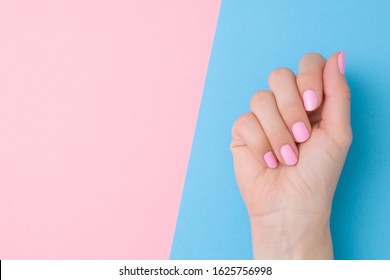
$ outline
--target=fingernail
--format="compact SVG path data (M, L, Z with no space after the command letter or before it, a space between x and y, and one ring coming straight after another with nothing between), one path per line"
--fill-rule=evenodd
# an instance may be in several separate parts
M310 135L309 131L306 126L303 122L296 122L292 127L292 131L295 138L296 142L300 143L304 142L309 139Z
M338 64L339 70L342 75L344 75L345 71L345 52L343 51L339 53L338 58Z
M264 154L264 159L266 163L269 168L273 168L272 169L277 167L277 160L272 151L270 151Z
M318 103L316 93L312 90L307 90L303 93L303 97L304 105L306 111L312 111L315 109L316 109Z
M297 162L297 157L292 147L288 144L287 144L283 146L282 146L280 150L282 155L283 159L287 165L295 165Z

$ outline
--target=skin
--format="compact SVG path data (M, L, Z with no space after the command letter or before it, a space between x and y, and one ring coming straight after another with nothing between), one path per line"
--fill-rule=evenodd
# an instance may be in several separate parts
M333 250L329 224L332 202L337 183L347 154L352 141L352 132L350 122L350 91L345 77L340 71L338 64L339 53L335 53L326 61L319 53L308 53L301 58L297 77L288 68L278 68L271 72L268 80L270 89L257 92L250 101L251 111L240 116L232 127L232 141L230 146L233 157L236 179L250 218L254 259L333 259ZM304 123L310 132L310 138L303 143L296 143L291 128L298 120ZM318 102L316 108L310 112L306 112L303 101L303 92L308 89L315 90ZM279 150L285 144L290 144L299 159L295 165L287 165ZM269 151L273 151L278 161L277 168L269 168L262 156Z

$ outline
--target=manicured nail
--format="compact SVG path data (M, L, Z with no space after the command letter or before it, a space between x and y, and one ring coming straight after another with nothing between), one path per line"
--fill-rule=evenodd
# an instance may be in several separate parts
M338 64L339 70L342 75L344 75L345 71L345 52L343 51L339 53L338 58Z
M283 159L287 165L295 165L297 162L297 157L292 147L288 144L282 146L280 150L281 154L283 158Z
M278 164L277 165L277 160L272 151L270 151L264 154L264 159L268 167L274 169L272 168L276 168Z
M304 106L307 112L308 111L312 111L316 109L318 102L316 94L313 90L306 90L303 94L303 98Z
M292 131L295 138L296 142L300 143L304 142L309 139L310 135L309 131L306 126L303 122L296 122L292 127Z

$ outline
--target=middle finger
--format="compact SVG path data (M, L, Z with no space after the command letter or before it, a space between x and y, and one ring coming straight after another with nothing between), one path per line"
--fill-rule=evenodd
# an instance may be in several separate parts
M297 143L303 143L309 139L311 131L311 126L296 84L296 78L293 72L287 68L279 68L271 72L268 80L270 89L274 94L279 111L291 134Z

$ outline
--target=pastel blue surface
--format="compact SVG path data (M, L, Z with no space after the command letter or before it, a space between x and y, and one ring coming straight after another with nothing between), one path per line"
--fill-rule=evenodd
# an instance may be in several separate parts
M248 217L234 178L232 159L229 148L231 127L238 116L249 110L249 101L255 91L268 88L267 77L272 69L285 65L296 72L299 58L307 52L319 52L327 59L334 51L346 50L346 73L352 92L352 122L354 138L334 199L331 225L336 259L390 259L390 132L389 128L390 110L390 1L377 0L371 1L246 1L223 1L221 8L189 164L171 254L171 259L252 259L251 241Z

